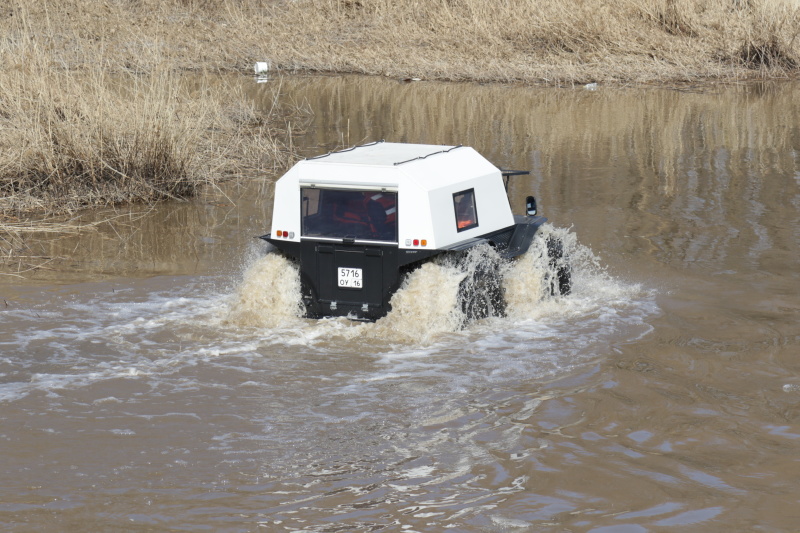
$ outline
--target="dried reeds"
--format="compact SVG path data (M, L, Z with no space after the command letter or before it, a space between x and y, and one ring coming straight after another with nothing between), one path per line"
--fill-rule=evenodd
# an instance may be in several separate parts
M276 68L365 73L430 79L504 81L556 84L580 83L589 80L613 83L690 81L790 75L796 73L800 54L800 0L439 0L399 2L392 0L138 0L134 2L93 2L89 0L15 0L0 19L0 28L13 35L15 20L26 18L28 31L47 53L49 66L145 72L161 67L184 70L250 69L253 61L269 60ZM12 49L12 38L0 44L0 56Z
M29 264L21 260L30 253L30 247L52 230L62 233L87 229L86 224L75 224L63 216L83 207L155 202L162 199L182 199L194 195L201 187L234 177L272 177L293 160L289 128L276 109L266 114L246 99L239 84L227 83L225 78L190 78L165 69L145 74L111 74L39 70L0 72L0 258L16 272Z
M189 195L202 179L194 167L193 150L201 134L200 120L176 120L177 107L188 107L178 104L174 84L162 73L149 77L145 87L137 87L143 81L137 78L121 80L85 78L64 72L37 69L38 72L11 73L0 77L0 112L7 120L1 139L3 149L0 155L0 187L3 210L36 207L70 208L93 204L151 200ZM123 87L113 86L128 83L134 85L129 96ZM203 110L186 111L197 114Z
M511 81L552 84L569 84L596 81L613 83L690 81L791 75L797 72L800 44L796 39L800 26L800 2L796 0L439 0L423 2L397 2L389 0L296 0L292 2L278 2L256 8L246 2L237 4L235 20L242 24L238 41L243 51L261 50L261 56L282 67L454 80Z
M745 27L743 41L734 57L739 59L742 65L747 68L770 72L785 72L797 70L800 58L795 47L800 29L800 10L796 4L793 8L789 3L779 2L764 2L756 7L750 6L749 24Z
M243 174L250 169L277 170L291 157L279 119L259 116L235 93L239 87L189 87L185 72L249 69L254 60L269 60L277 69L350 72L450 80L513 81L544 84L666 82L796 75L800 62L800 0L438 0L403 2L388 0L147 0L104 2L85 0L11 0L0 9L0 222L32 210L56 212L83 206L184 197L220 177Z
M191 92L173 71L161 70L144 75L124 74L110 76L100 72L86 74L44 69L33 66L20 71L0 72L0 115L3 125L0 134L0 215L13 215L32 210L63 211L83 206L182 198L190 196L202 185L225 177L246 167L263 166L267 157L273 166L283 166L288 158L275 117L259 117L252 106L248 106L239 88L229 86L207 87ZM254 154L254 146L262 152Z
M3 14L4 38L0 43L0 124L0 252L18 249L28 226L14 223L32 213L37 217L67 212L87 205L108 205L184 198L192 195L203 185L246 172L273 173L293 159L284 121L276 111L265 115L248 102L239 84L185 75L152 45L147 53L140 53L149 36L144 31L126 47L105 46L121 23L118 16L103 17L110 8L79 1L62 5L21 0L6 7ZM84 18L63 16L71 9L79 12L84 8L95 15ZM133 52L136 59L124 59ZM86 27L87 20L97 26Z
M88 229L86 224L75 224L62 216L82 207L154 202L163 199L182 199L194 195L200 187L234 176L271 176L294 159L286 121L277 111L257 111L235 79L186 75L154 52L145 58L149 67L132 69L114 63L120 58L103 46L90 47L77 30L48 24L60 12L34 11L32 3L20 2L10 10L11 24L0 47L0 107L0 263L20 272L43 257L30 246L47 235ZM69 52L54 46L57 41L77 43Z

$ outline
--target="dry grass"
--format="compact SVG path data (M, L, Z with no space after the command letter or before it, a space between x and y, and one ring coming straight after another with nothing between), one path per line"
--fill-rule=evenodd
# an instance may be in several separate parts
M213 186L221 180L239 176L272 177L294 160L287 123L275 110L269 114L257 111L243 93L241 86L222 83L213 86L198 78L197 87L191 87L191 80L165 69L145 74L121 73L110 77L101 72L75 73L33 67L9 72L0 72L0 256L12 261L29 253L29 242L42 237L43 230L61 230L67 232L86 227L69 222L67 215L82 207L155 202L164 199L180 200L194 195L202 187Z
M456 80L511 81L557 84L582 83L592 81L620 83L682 81L704 78L743 78L757 76L784 76L795 72L800 48L796 37L800 27L798 4L792 0L445 0L425 2L396 2L384 0L299 1L290 4L291 17L299 21L296 38L290 38L291 55L285 46L275 46L270 55L288 66L298 63L323 70L345 70L392 75ZM283 34L286 22L282 14L274 12L270 32Z
M247 170L262 172L284 167L293 156L285 143L285 124L274 112L272 116L260 115L242 93L242 87L227 85L188 87L187 81L173 71L159 69L144 75L127 73L108 75L102 71L80 73L42 68L35 60L41 58L33 54L31 66L16 70L0 72L0 217L7 218L33 211L62 212L89 205L102 205L186 198L193 195L199 187Z
M9 37L0 49L0 55L8 55L21 30L17 21L24 18L31 38L46 52L48 66L121 71L148 72L162 66L184 70L250 69L254 61L270 60L275 68L351 72L432 79L568 84L592 81L612 83L664 82L785 76L796 74L800 57L800 0L411 0L400 2L393 0L109 0L101 3L90 0L17 0L0 11L0 25ZM6 65L19 63L7 57Z
M193 86L186 72L248 71L255 60L269 60L275 69L350 72L429 79L516 82L559 85L594 82L621 84L796 76L800 63L800 0L405 0L74 0L11 0L0 7L0 224L5 224L0 252L14 251L24 239L12 223L32 211L63 212L86 206L187 197L202 186L228 176L280 170L292 158L288 131L277 115L258 115L236 87Z
M72 221L72 213L85 206L111 206L132 203L148 204L164 199L181 200L196 194L201 188L214 187L219 181L234 178L267 178L275 176L295 159L291 142L290 115L258 111L242 92L241 84L226 84L226 78L188 78L164 69L144 75L124 73L112 76L41 70L37 72L0 72L0 262L15 271L44 263L30 257L32 244L50 234L91 229L99 223L88 225Z
M174 98L176 91L167 75L159 73L144 80L139 78L114 80L84 79L61 72L40 71L32 73L15 73L0 77L0 114L7 118L1 141L0 170L1 209L5 213L14 210L75 208L84 205L187 197L205 178L198 171L193 153L202 135L204 109L194 109ZM191 117L180 120L177 108L184 108ZM126 90L115 85L132 83L130 95L123 94Z
M30 235L87 229L62 217L82 207L153 202L164 199L185 199L203 187L233 176L272 176L294 159L285 115L257 110L244 94L240 83L187 75L156 47L120 48L104 40L114 34L113 27L106 27L103 18L74 16L95 6L88 2L57 4L20 1L0 9L4 30L0 45L0 165L0 257L6 265L29 254ZM125 53L132 53L137 63L125 62ZM94 29L81 24L94 21Z

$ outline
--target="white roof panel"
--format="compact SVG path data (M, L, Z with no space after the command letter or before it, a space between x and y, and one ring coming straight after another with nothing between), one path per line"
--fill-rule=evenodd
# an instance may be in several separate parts
M315 184L319 186L402 187L412 187L428 191L457 185L471 179L492 177L500 182L500 171L471 147L379 142L300 161L296 166L299 173L299 181L303 184Z
M378 142L372 144L357 146L353 148L307 159L306 161L316 163L335 163L357 165L390 166L411 160L454 149L455 146L396 143Z

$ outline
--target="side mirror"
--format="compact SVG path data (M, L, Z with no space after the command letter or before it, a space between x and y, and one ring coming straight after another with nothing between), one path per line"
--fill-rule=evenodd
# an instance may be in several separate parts
M528 196L526 199L526 216L535 216L537 213L537 207L535 198L532 196Z

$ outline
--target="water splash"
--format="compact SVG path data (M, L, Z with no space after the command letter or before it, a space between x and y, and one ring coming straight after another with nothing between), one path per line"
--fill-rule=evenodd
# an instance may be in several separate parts
M575 234L564 228L558 228L545 224L539 229L527 253L513 260L505 272L503 283L508 317L516 320L527 319L536 319L546 316L561 314L577 308L602 302L633 298L641 289L641 285L626 283L611 276L591 249L579 243ZM564 264L568 265L571 275L571 291L568 296L561 296L556 289L559 270ZM554 239L562 244L563 258L552 262L548 256L548 241Z
M435 261L424 264L409 274L391 300L392 311L374 324L364 324L361 329L368 335L385 338L390 338L427 343L439 335L459 330L464 320L458 306L458 295L459 285L465 274L453 265L447 265L440 261Z
M242 326L275 327L283 325L302 316L303 308L301 299L299 267L296 263L277 253L268 253L255 261L246 272L242 281L232 301L227 318L228 323Z
M277 253L268 253L254 261L247 271L232 301L226 322L231 325L248 327L281 328L291 325L312 343L337 337L347 339L362 337L383 341L428 345L445 335L471 329L473 322L465 312L465 299L473 298L476 291L493 290L484 283L487 276L497 277L504 302L502 307L491 307L487 314L495 329L511 328L518 322L592 312L599 306L632 298L641 288L637 285L625 284L608 274L592 251L579 243L575 234L566 229L544 225L536 235L528 252L510 261L503 261L490 246L479 246L461 254L442 254L408 274L391 300L392 312L374 323L353 322L342 318L318 320L302 320L302 307L298 265ZM563 297L554 289L561 264L548 256L548 240L554 239L561 243L564 261L568 262L572 277L572 293ZM484 295L488 302L491 295Z

